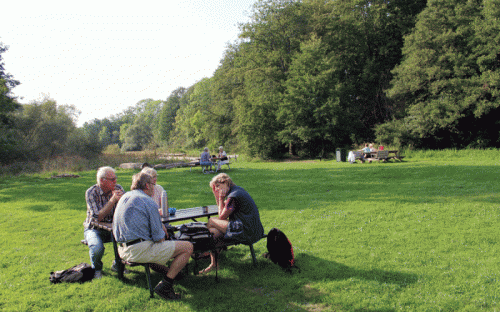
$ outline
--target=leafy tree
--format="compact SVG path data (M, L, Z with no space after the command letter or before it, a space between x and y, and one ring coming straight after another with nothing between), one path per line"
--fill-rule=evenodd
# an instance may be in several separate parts
M23 105L16 122L16 127L18 130L26 158L32 160L47 159L59 155L67 154L67 140L69 136L76 128L75 122L79 112L73 105L57 105L55 100L46 97L40 101L35 101L30 104Z
M284 129L280 133L283 142L292 142L299 145L298 149L303 150L304 155L313 156L322 155L332 151L334 145L343 146L349 139L348 128L353 126L345 121L352 123L348 110L339 100L342 89L340 83L334 84L335 72L339 64L335 64L335 59L327 55L326 51L327 47L323 44L319 38L314 37L301 45L301 52L293 61L290 67L289 79L285 83L287 89L284 97L284 101L279 110L278 118L284 125Z
M20 84L20 82L14 79L12 75L5 72L4 63L2 59L2 54L8 50L7 46L0 42L0 164L10 162L17 156L18 150L16 139L16 131L13 127L14 123L13 111L14 112L21 107L17 102L15 97L11 94L13 88Z
M181 99L186 94L187 89L183 87L179 87L173 91L169 96L164 104L162 109L160 113L159 126L159 139L166 142L170 141L173 135L175 127L175 117L177 116L177 112L180 107Z
M278 138L278 134L282 127L277 121L277 112L283 99L284 85L293 57L300 50L300 42L308 31L308 25L307 18L301 13L302 3L294 1L260 1L255 4L251 22L241 26L241 35L242 41L235 64L239 69L239 79L243 85L243 91L234 98L235 117L238 125L237 131L243 149L253 156L264 158L278 157L281 153L284 146Z
M500 126L495 117L499 111L498 94L499 90L498 67L500 58L496 48L499 43L499 33L500 27L498 1L488 0L482 1L437 0L429 2L427 8L419 15L417 24L413 32L407 38L403 51L405 59L394 71L395 77L392 87L389 91L394 100L405 104L405 114L396 120L378 128L377 133L381 139L390 139L389 132L396 132L392 137L393 141L405 145L430 148L462 147L469 146L475 147L500 146Z
M425 6L426 0L383 1L374 1L344 0L346 1L331 1L326 4L314 1L311 2L315 16L313 28L317 37L321 39L325 55L329 56L329 62L334 70L329 84L336 86L337 92L333 95L342 106L344 117L350 119L345 128L350 133L351 139L362 141L372 141L374 137L374 125L390 120L400 109L396 103L387 98L385 91L392 77L391 71L400 61L402 57L401 50L404 35L409 33L414 24L417 15ZM345 141L345 133L338 132L337 141Z
M211 128L208 122L211 111L211 91L210 86L211 82L209 78L204 78L195 84L190 92L188 101L184 101L177 112L176 121L176 130L177 144L181 145L187 148L200 148L206 145L210 136Z
M147 123L143 122L145 120L138 119L135 124L129 125L125 123L126 127L122 127L123 135L123 140L122 151L138 151L142 150L150 143L153 138L151 127Z

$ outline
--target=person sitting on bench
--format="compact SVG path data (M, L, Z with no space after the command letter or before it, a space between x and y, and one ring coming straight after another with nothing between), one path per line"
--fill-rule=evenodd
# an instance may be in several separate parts
M140 172L133 176L131 190L123 195L118 203L114 214L113 229L113 234L119 246L118 251L121 258L125 261L139 263L149 263L150 268L164 275L163 279L153 290L164 299L177 300L181 296L174 292L173 283L175 278L188 262L193 252L193 247L192 243L185 241L164 240L169 237L167 231L161 220L157 205L151 197L154 191L153 178L144 172ZM165 266L170 258L174 258L169 268Z
M210 218L207 223L208 228L215 238L223 242L234 243L247 243L252 244L256 242L264 236L264 229L260 219L260 215L257 206L251 196L242 188L234 184L230 177L225 173L221 173L214 177L210 182L210 186L215 197L218 208L219 216ZM215 268L217 255L211 252L211 264L199 273L201 274L209 272Z
M212 162L208 147L205 147L203 152L201 153L200 158L200 165L203 166L210 166L210 171L212 171Z

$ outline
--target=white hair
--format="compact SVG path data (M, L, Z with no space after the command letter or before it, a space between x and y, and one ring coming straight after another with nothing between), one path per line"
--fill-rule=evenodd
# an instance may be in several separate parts
M97 183L100 187L101 179L105 178L108 172L112 172L115 173L115 171L112 167L108 166L103 166L105 167L100 167L97 172Z
M153 168L150 167L146 167L144 168L140 171L149 175L154 178L155 177L157 177L157 171Z

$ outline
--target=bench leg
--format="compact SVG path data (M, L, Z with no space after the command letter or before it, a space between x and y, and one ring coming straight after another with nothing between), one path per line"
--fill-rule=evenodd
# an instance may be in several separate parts
M148 285L150 292L150 298L154 298L154 290L152 284L150 273L150 269L149 264L145 264L144 266L145 268L146 274Z
M121 260L121 259L118 252L117 243L114 238L114 235L111 235L112 242L115 256L115 264L117 268L118 274L119 279L123 279L124 271L125 266Z
M255 266L257 266L257 261L255 253L253 246L253 244L250 244L249 246L252 258L253 264Z

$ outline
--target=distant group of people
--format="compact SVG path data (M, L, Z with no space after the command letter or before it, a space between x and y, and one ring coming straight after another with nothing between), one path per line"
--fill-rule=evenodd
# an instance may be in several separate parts
M212 165L217 166L218 166L218 170L220 170L221 166L225 164L227 164L228 158L226 153L223 148L224 147L220 145L218 154L212 156L210 155L208 147L205 147L203 151L200 155L200 165L202 166L206 166L210 168L210 171L212 171ZM217 164L214 164L213 160L216 156L217 160Z
M164 190L157 182L157 173L155 169L146 167L132 177L131 191L127 192L118 184L115 170L110 167L100 167L97 172L97 183L86 191L87 215L84 225L84 235L88 245L91 264L95 271L95 278L102 278L104 243L111 241L111 235L115 236L120 257L125 261L140 263L150 263L150 268L163 275L163 279L153 290L162 298L172 300L179 299L180 295L175 293L173 288L174 280L187 263L193 252L193 246L190 242L171 240L161 218L161 195ZM265 235L257 206L250 195L242 188L236 185L227 174L222 173L212 178L209 184L215 197L219 212L218 217L211 217L206 225L216 240L253 243ZM112 223L112 233L94 226L91 221ZM211 252L211 264L199 273L206 273L215 268L217 255ZM111 269L117 271L117 264L113 261ZM169 267L165 266L169 259L173 259Z
M362 151L364 153L364 157L366 158L370 158L371 155L370 152L375 152L376 150L372 144L365 143L365 147L359 151Z
M360 160L363 164L367 158L369 163L370 161L371 163L371 153L376 152L377 150L372 143L365 143L363 148L359 150L355 151L357 152L361 152L363 153L360 159ZM356 157L353 151L350 151L348 156L348 160L350 163L354 163L356 159ZM384 146L379 146L379 149L382 150Z

